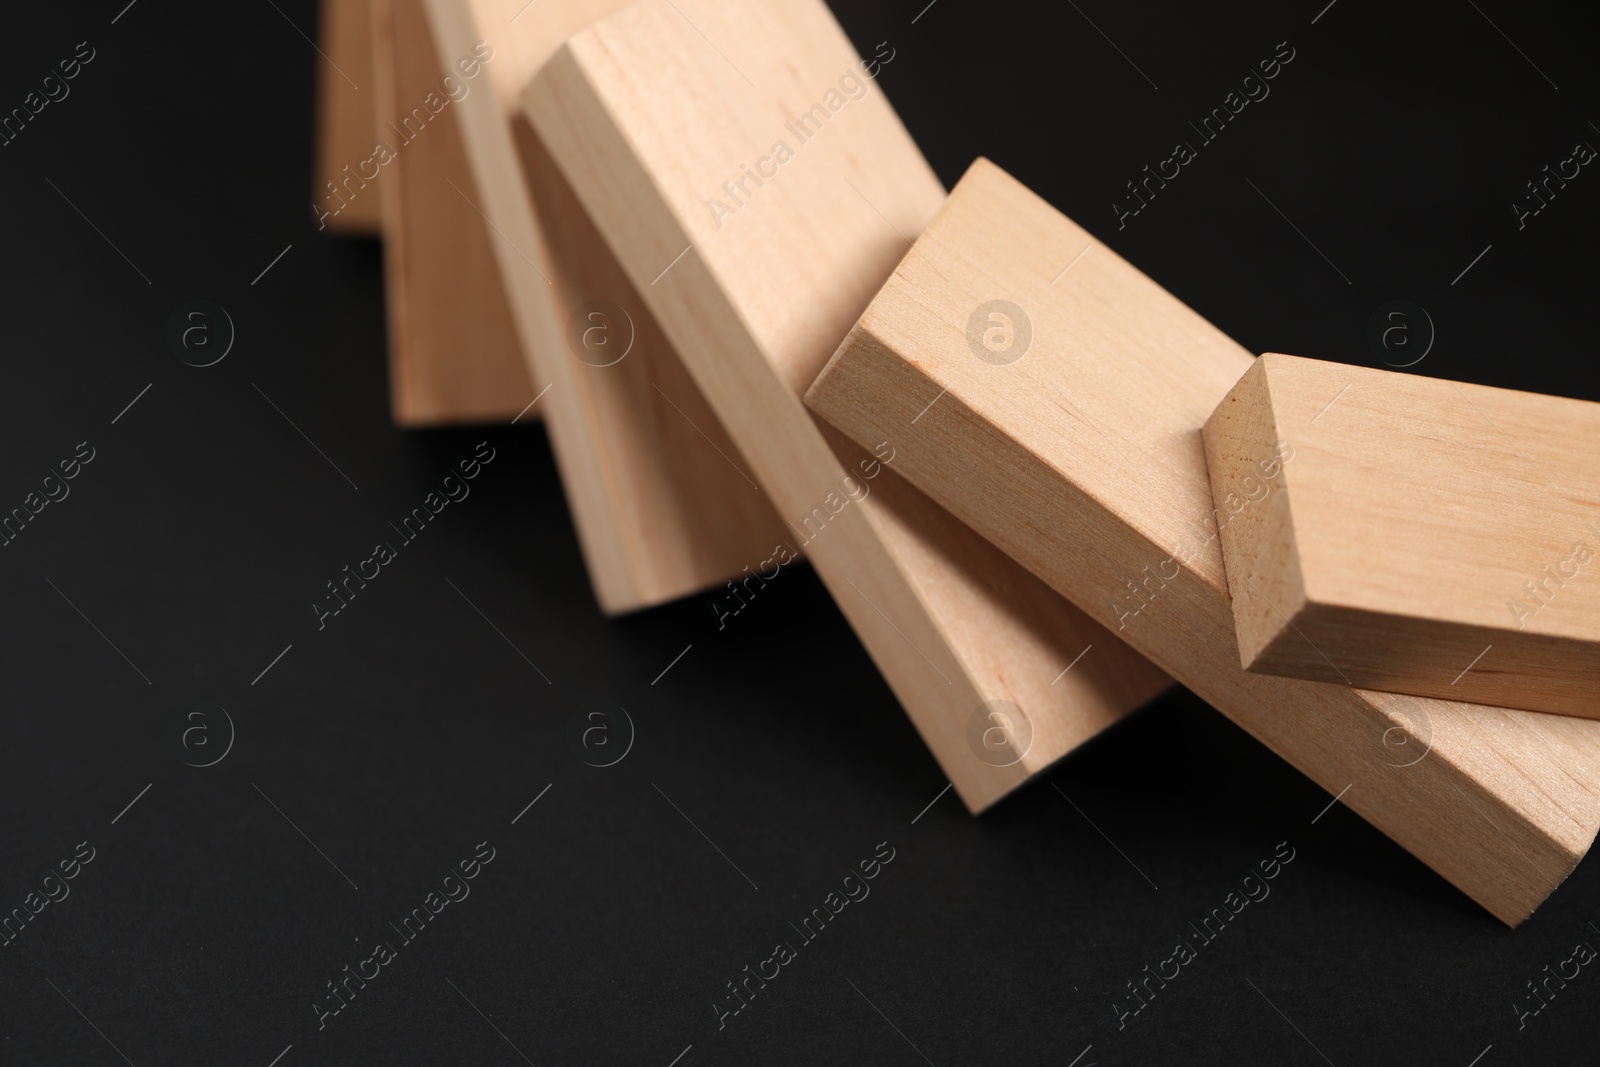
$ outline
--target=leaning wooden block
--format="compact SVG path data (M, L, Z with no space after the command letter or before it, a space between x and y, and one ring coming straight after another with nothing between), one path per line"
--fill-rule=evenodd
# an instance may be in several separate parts
M313 212L323 227L354 235L378 236L382 219L378 195L346 199L339 185L360 162L370 157L379 131L379 114L373 67L373 0L322 0L317 63L315 167L312 195Z
M493 91L482 74L482 57L493 53L488 47L453 57L439 54L423 0L376 0L374 66L381 136L344 180L343 196L351 206L382 201L391 403L394 420L401 426L422 427L478 422L537 421L537 408L522 413L536 394L521 347L492 242L496 239L469 198L475 188L462 139L459 96ZM461 58L477 73L470 79L452 65Z
M878 295L808 394L811 405L858 441L893 441L898 471L1507 923L1519 923L1563 880L1589 848L1600 821L1600 723L1246 673L1240 665L1200 432L1206 418L1251 364L1250 354L997 167L980 159ZM1250 476L1277 494L1293 458L1263 455Z
M1204 438L1242 662L1252 671L1488 704L1600 718L1600 514L1600 404L1267 353L1248 370L1206 422ZM1256 467L1265 456L1287 456L1270 499Z
M756 570L786 530L757 486L742 473L736 449L535 138L517 132L515 96L564 37L622 5L612 0L393 0L399 91L395 136L410 138L396 150L390 277L399 290L391 301L396 408L414 422L494 417L521 421L542 410L598 600L613 614L669 601Z
M752 9L733 0L645 0L573 37L552 58L523 98L533 125L791 529L784 554L808 556L970 809L981 810L1167 684L1149 664L900 479L895 444L873 440L864 450L819 427L799 397L906 247L943 201L942 188L871 79L892 50L863 65L821 0L780 0Z

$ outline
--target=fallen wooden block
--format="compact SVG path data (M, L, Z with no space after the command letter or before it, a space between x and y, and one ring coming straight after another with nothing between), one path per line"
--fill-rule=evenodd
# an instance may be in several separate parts
M1241 669L1200 433L1206 418L1253 361L1249 353L993 164L979 160L873 302L807 395L812 407L858 441L893 441L897 470L1509 925L1522 921L1566 877L1591 844L1600 821L1600 723L1269 677ZM1277 492L1292 458L1263 455L1250 476Z
M1150 665L901 479L895 447L874 441L861 450L817 425L799 397L906 247L943 201L943 189L871 79L891 49L864 65L820 0L778 0L755 9L733 0L645 0L575 35L555 53L523 98L533 126L790 527L786 553L808 556L969 808L981 810L1168 684Z
M317 63L315 162L312 197L314 213L326 228L353 235L378 236L381 225L381 208L377 194L349 198L342 185L352 168L371 156L379 126L377 92L374 83L372 44L373 0L322 0Z
M1600 542L1600 404L1268 353L1248 370L1206 422L1204 438L1242 662L1252 671L1487 704L1600 718L1600 586L1595 559ZM1292 450L1273 495L1250 507L1261 458Z
M500 418L521 421L542 410L598 600L610 614L666 602L753 572L786 534L771 505L740 469L738 453L535 139L515 136L515 95L564 37L620 6L616 0L392 0L396 87L388 96L400 109L394 178L389 182L392 375L397 416L410 424Z

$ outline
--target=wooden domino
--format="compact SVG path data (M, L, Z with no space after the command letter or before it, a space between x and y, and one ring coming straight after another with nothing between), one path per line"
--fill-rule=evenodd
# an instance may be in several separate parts
M944 210L903 259L807 395L810 406L858 441L894 443L896 470L1508 924L1521 922L1566 877L1591 845L1600 821L1600 722L1250 674L1240 667L1214 502L1201 441L1201 425L1253 362L1249 353L996 166L980 159L954 190ZM1257 457L1249 476L1278 494L1295 454Z
M785 530L757 486L745 475L736 449L533 137L517 134L515 95L564 37L621 5L614 0L392 0L396 87L386 98L397 103L395 177L388 187L392 354L396 412L408 424L490 419L522 421L543 412L597 598L608 614L636 610L743 577L767 558Z
M872 79L893 54L887 47L864 63L820 0L777 0L754 9L733 0L643 0L577 34L557 50L523 97L535 130L788 525L786 551L809 558L969 808L982 810L1168 684L1157 670L900 478L897 442L873 440L860 449L813 421L800 396L857 315L943 200L942 188Z
M443 86L446 75L469 93L492 91L481 71L471 80L452 68L436 49L423 0L376 0L374 62L382 152L370 145L346 180L348 204L369 203L380 193L384 209L386 306L388 315L391 409L396 423L409 428L481 422L537 421L537 409L517 418L535 395L492 243L495 238L465 191L475 188L462 140L459 107ZM470 48L463 55L477 62Z
M1252 365L1205 423L1204 442L1219 515L1246 514L1246 521L1218 523L1243 665L1270 674L1531 710L1600 717L1600 469L1593 448L1600 440L1600 404L1269 353ZM1282 464L1276 493L1251 502L1264 484L1252 466L1278 452L1294 458Z
M377 236L381 226L380 198L375 193L347 200L340 195L339 185L346 177L346 167L355 167L371 154L379 126L378 96L373 67L373 4L382 0L322 0L320 16L312 206L326 228L353 235Z

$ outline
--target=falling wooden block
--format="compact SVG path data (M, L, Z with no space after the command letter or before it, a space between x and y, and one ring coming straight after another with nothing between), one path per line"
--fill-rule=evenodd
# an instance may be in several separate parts
M807 395L812 407L858 441L891 440L902 474L1508 924L1520 923L1563 880L1589 848L1600 821L1600 722L1269 677L1241 669L1201 436L1203 422L1253 361L1249 353L996 166L980 159L869 307ZM1278 494L1295 455L1261 455L1249 475Z
M1209 418L1203 437L1219 515L1249 516L1218 523L1242 662L1255 672L1600 719L1600 461L1600 404L1269 353L1253 364ZM1292 455L1282 466L1277 492L1252 506L1263 456Z
M515 96L564 37L622 5L611 0L392 0L393 89L385 97L396 104L394 177L385 179L390 214L389 267L394 397L398 418L410 424L496 419L521 421L542 410L597 598L613 614L668 601L754 572L786 533L770 504L741 468L739 454L539 144L525 129L518 138Z
M338 190L350 169L371 156L380 123L373 67L373 0L322 0L318 37L315 160L312 201L315 212L327 228L354 235L377 236L381 225L380 199L375 193L344 200Z
M870 77L880 68L863 64L821 0L777 0L754 10L733 0L645 0L577 34L555 54L523 98L533 126L791 529L784 553L809 558L970 809L981 810L1167 685L1161 673L899 478L893 444L854 446L812 420L799 396L908 245L943 200L942 188Z

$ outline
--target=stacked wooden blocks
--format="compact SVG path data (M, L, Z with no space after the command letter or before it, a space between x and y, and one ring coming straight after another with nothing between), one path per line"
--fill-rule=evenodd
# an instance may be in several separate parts
M982 810L1171 684L1185 684L1510 925L1527 917L1587 853L1600 820L1600 584L1582 580L1600 542L1600 465L1581 451L1600 429L1600 406L1274 355L1256 359L998 168L980 159L948 198L874 80L892 52L861 59L820 0L778 0L755 9L725 0L376 0L370 18L380 143L393 142L380 187L391 307L391 377L396 421L411 425L543 415L601 607L621 613L763 574L800 556L813 565L971 811Z

